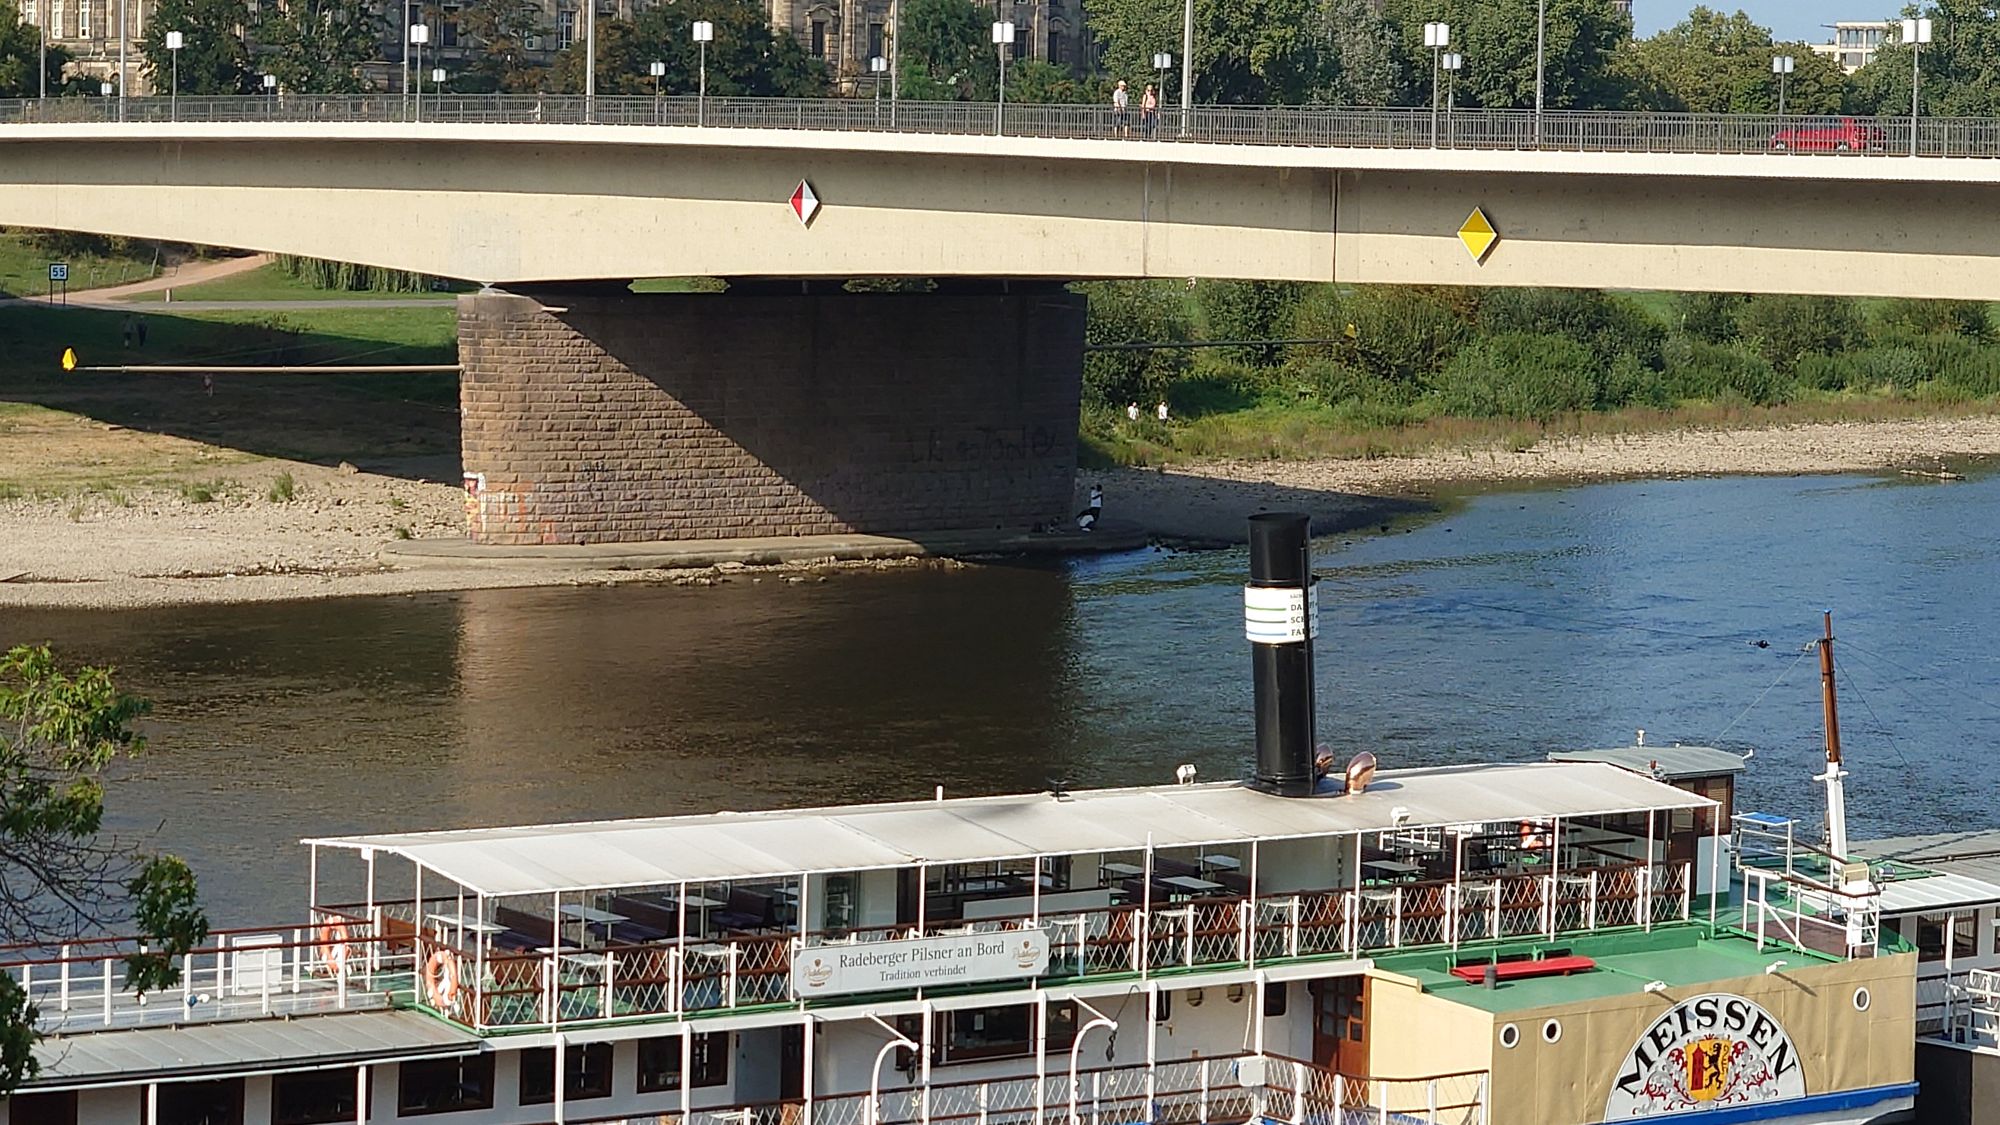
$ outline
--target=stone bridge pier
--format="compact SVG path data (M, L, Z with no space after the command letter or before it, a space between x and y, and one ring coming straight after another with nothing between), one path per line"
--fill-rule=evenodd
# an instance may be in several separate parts
M1055 284L959 284L931 293L849 293L837 287L793 282L739 285L724 293L644 294L596 286L523 287L464 296L458 304L464 465L470 539L496 545L604 543L828 534L1019 530L1066 521L1073 497L1085 301Z

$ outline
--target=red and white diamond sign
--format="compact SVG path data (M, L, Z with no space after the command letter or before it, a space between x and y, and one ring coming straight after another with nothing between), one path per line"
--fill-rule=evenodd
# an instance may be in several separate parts
M820 203L809 182L802 180L789 199L790 205L802 225L809 226L820 207Z

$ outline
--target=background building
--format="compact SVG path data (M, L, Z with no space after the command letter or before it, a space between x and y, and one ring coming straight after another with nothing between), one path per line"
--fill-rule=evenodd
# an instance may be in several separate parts
M138 42L145 33L154 7L153 0L21 0L21 20L28 25L46 27L50 44L68 49L73 61L72 72L97 81L117 81L120 48L119 21L123 9L131 92L138 95L151 92L143 74Z
M1892 22L1883 20L1869 21L1843 21L1830 25L1834 33L1833 40L1826 44L1813 44L1814 53L1834 58L1846 73L1851 74L1872 61L1877 50L1886 42L1891 41Z

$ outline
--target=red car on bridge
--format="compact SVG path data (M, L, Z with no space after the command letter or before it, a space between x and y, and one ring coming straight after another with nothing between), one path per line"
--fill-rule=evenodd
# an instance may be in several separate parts
M1778 130L1771 138L1771 149L1778 151L1822 152L1879 151L1886 147L1886 133L1878 126L1861 123L1852 118L1845 117L1796 125Z

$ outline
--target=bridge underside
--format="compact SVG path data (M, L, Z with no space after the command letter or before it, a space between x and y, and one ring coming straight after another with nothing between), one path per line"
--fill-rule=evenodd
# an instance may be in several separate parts
M470 535L492 544L589 543L822 534L1031 528L1060 522L1068 512L1075 466L1084 318L1083 299L1054 286L1029 284L953 293L635 294L572 286L460 298L461 403Z
M79 230L318 256L495 283L697 275L737 277L1217 278L1783 292L2000 299L2000 207L1968 163L1935 159L1339 150L1034 140L549 126L264 127L162 140L109 125L10 131L0 142L0 224ZM1455 234L1475 206L1491 217L1500 241L1476 262ZM822 207L803 224L788 201L808 181Z

